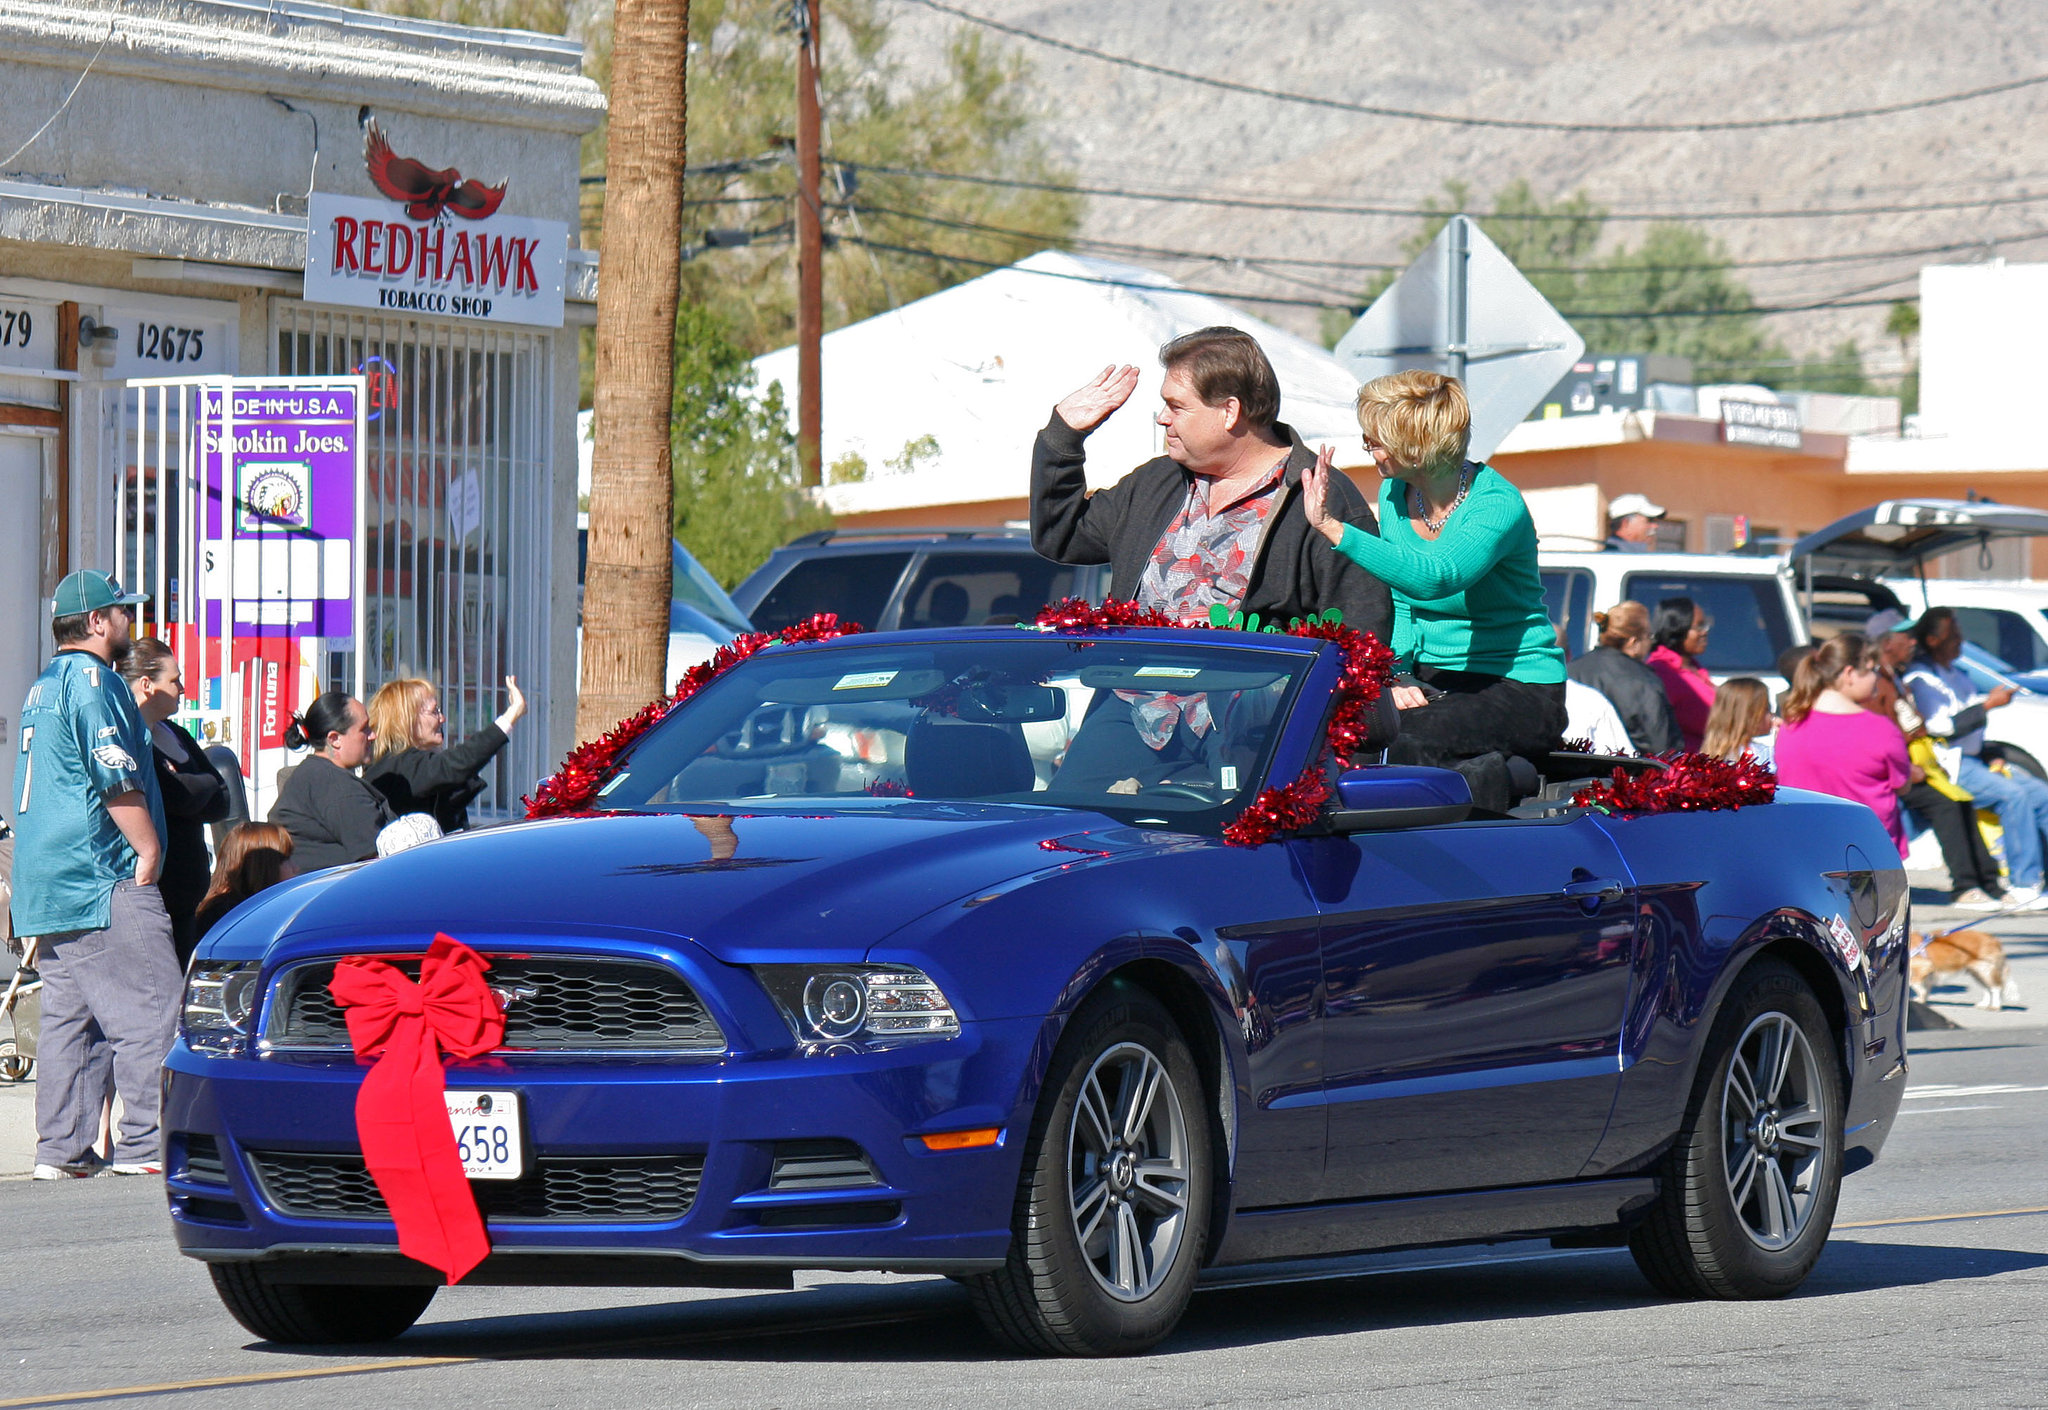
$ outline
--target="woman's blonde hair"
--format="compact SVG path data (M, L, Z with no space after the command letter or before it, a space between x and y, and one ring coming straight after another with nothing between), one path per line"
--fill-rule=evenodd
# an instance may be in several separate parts
M1470 438L1470 410L1465 390L1458 379L1429 371L1411 370L1380 377L1363 385L1357 396L1357 414L1363 435L1386 450L1401 469L1436 480L1461 469Z
M415 747L415 736L420 709L425 700L434 694L432 683L420 678L400 678L389 681L379 688L369 704L369 716L374 736L371 757L372 761Z
M1740 758L1755 737L1768 732L1770 724L1768 688L1760 681L1749 677L1735 677L1722 682L1716 692L1705 728L1701 752L1714 757L1732 761Z
M1643 603L1632 600L1623 600L1607 610L1592 614L1600 630L1598 645L1615 649L1623 649L1633 642L1651 635L1649 610Z

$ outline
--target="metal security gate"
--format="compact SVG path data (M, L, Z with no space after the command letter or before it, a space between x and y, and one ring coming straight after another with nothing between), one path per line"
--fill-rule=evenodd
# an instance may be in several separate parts
M552 368L546 338L512 329L361 314L277 300L274 317L278 373L301 376L361 375L368 385L364 616L358 635L367 690L398 677L422 676L438 690L451 742L480 730L506 707L505 675L514 675L535 708L485 778L492 785L471 810L482 817L508 817L549 767L543 718L548 694L548 573L551 517L547 470Z

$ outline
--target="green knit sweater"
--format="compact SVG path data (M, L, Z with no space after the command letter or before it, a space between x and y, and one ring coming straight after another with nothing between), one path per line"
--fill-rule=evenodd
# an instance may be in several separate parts
M1564 658L1546 610L1537 562L1536 532L1526 504L1512 484L1489 466L1478 466L1467 494L1435 541L1421 539L1405 512L1408 483L1390 478L1381 484L1378 537L1347 524L1337 550L1389 585L1394 603L1393 649L1402 664L1499 675L1529 683L1560 683L1566 679Z

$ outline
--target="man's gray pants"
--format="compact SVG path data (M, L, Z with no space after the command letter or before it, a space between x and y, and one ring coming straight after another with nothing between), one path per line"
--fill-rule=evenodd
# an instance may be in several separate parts
M175 1037L182 992L169 919L156 886L137 886L132 880L118 883L112 893L110 923L106 929L45 935L38 941L37 966L43 979L36 1104L38 1164L61 1165L86 1159L96 1141L106 1094L106 1053L111 1053L114 1086L124 1105L113 1160L123 1165L160 1159L160 1070Z

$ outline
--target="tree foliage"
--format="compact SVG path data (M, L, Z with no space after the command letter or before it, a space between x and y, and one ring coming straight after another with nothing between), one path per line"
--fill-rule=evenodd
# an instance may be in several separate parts
M1548 204L1520 179L1499 192L1492 203L1493 215L1476 223L1554 306L1569 316L1589 347L1607 353L1667 354L1692 359L1700 381L1759 383L1776 387L1845 392L1870 392L1858 345L1845 341L1824 359L1796 360L1767 330L1750 293L1721 244L1696 226L1673 222L1649 225L1638 244L1601 250L1607 211L1581 192ZM1408 261L1422 255L1452 215L1470 206L1470 188L1454 181L1402 248ZM1351 316L1337 311L1324 319L1325 340L1333 345L1351 323ZM1397 276L1380 274L1364 292L1362 302L1369 305Z
M831 516L801 490L795 447L780 383L756 395L754 370L744 350L732 341L714 314L701 305L683 304L677 318L677 358L672 420L676 536L722 585L732 588L791 536L831 526Z

